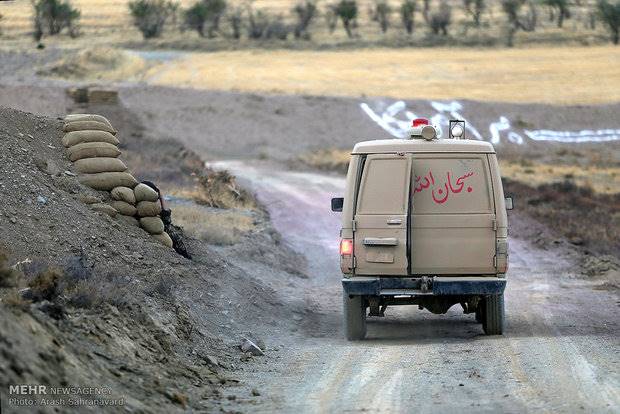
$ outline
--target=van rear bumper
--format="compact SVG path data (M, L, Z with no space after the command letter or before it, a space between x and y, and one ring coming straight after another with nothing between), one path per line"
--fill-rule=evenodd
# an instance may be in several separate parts
M506 279L494 277L437 277L412 278L390 277L357 277L341 279L344 291L347 295L381 296L394 296L405 295L416 296L439 295L498 295L504 292L506 284Z

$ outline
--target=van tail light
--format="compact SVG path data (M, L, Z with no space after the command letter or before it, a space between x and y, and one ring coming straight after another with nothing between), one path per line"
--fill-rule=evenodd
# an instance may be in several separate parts
M353 253L353 240L351 239L341 239L340 246L340 255L344 256L347 255L352 255Z

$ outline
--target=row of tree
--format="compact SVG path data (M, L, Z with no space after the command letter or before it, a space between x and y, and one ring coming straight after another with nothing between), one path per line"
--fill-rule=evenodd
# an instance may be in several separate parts
M227 22L233 39L240 39L244 30L250 39L285 39L292 34L296 38L310 39L311 24L320 16L316 0L301 0L291 11L294 20L294 24L286 24L283 15L273 15L261 10L254 9L250 3L240 6L230 6L226 0L198 0L191 7L181 10L177 2L169 0L131 0L128 5L134 24L147 39L161 36L166 25L182 17L181 30L195 30L200 36L212 38L222 33L222 22ZM421 0L421 5L415 0L402 0L396 10L385 0L375 0L370 12L371 20L379 25L380 30L385 34L393 24L393 16L397 12L400 24L408 34L412 34L416 26L415 14L421 14L423 21L435 35L447 35L452 21L452 8L446 0L439 0L438 7L431 7L431 0ZM538 24L538 4L548 7L550 20L557 22L557 26L561 28L565 19L571 18L571 5L568 0L500 0L502 9L506 17L506 40L508 46L512 46L515 33L519 31L535 31ZM38 40L44 35L55 35L66 29L71 36L77 36L80 11L72 6L68 0L32 0L34 11L34 34ZM340 21L349 38L355 37L360 12L357 0L338 0L328 5L322 14L331 34L335 31ZM596 20L600 20L609 31L614 44L620 43L620 0L597 0L596 9L592 14L591 27L595 26ZM483 24L482 17L487 8L486 0L463 0L463 9L471 20L468 24L478 28Z

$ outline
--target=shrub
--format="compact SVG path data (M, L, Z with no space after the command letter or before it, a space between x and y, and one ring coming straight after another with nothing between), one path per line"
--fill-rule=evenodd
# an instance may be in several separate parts
M373 21L378 22L382 33L386 33L388 29L389 25L390 14L392 10L386 0L375 0L375 6L372 17Z
M226 9L227 5L226 0L200 0L187 10L184 12L185 21L185 25L191 29L195 30L203 37L207 34L210 38L214 37L216 31L219 30L219 23Z
M341 0L337 4L334 9L335 15L341 19L343 25L348 37L351 38L353 37L352 28L355 24L356 19L358 14L358 8L356 0Z
M65 28L71 37L75 37L78 33L77 28L77 22L81 16L81 12L72 6L70 2L66 0L37 0L32 2L34 10L33 16L34 22L34 35L37 42L46 34L51 36L59 34Z
M445 37L448 33L447 28L451 23L451 8L448 3L444 0L440 4L439 9L435 12L431 14L429 21L429 25L433 33L433 34L437 35L441 32Z
M475 27L479 27L481 22L481 17L486 7L485 0L463 0L463 5L466 13L471 16Z
M304 2L300 2L293 8L293 12L297 19L294 29L294 34L295 38L301 38L302 36L305 38L310 38L309 27L312 21L316 15L317 9L315 2L312 0L307 0Z
M177 8L176 4L166 0L131 0L128 5L131 14L133 18L134 24L140 31L145 39L159 37L162 33L167 20L173 15Z
M265 33L267 28L270 24L268 15L262 11L254 11L251 6L248 6L248 37L251 39L258 39L262 38Z
M334 32L337 25L338 20L338 16L336 12L336 5L332 4L327 7L327 10L325 14L325 18L328 29L330 34Z
M237 7L232 9L227 16L227 18L231 26L232 31L232 35L234 39L238 39L241 37L242 19L243 12L241 8Z
M400 7L400 15L402 23L407 33L407 34L411 35L414 30L414 19L416 8L416 4L415 0L404 0Z
M423 8L422 13L424 20L428 25L429 22L429 18L430 4L430 0L423 0Z
M60 280L63 276L62 272L52 268L40 273L28 284L31 289L32 299L36 302L44 300L52 301L59 295L59 286Z
M184 12L184 20L185 26L192 30L196 30L202 38L205 36L205 27L207 19L207 7L205 3L200 0Z
M599 0L597 4L598 17L608 28L611 34L611 39L614 44L618 45L620 41L620 1L616 0L614 4L607 0Z
M274 19L270 21L266 29L264 34L265 38L269 39L274 38L281 40L286 40L291 30L289 26L282 23L282 16L279 16Z
M567 19L571 17L569 6L567 0L541 0L542 4L549 6L552 11L557 11L557 24L558 28L563 28L563 22L565 18ZM550 17L553 18L554 13L552 13Z
M514 35L518 30L533 31L536 25L536 13L532 2L528 2L530 9L529 14L524 17L520 16L521 7L525 4L525 0L502 0L502 9L507 16L506 41L506 45L511 48L514 44Z

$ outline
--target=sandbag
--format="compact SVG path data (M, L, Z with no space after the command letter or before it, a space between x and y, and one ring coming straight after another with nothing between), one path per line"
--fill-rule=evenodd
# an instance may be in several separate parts
M139 227L139 222L136 218L120 214L116 216L116 219L130 226Z
M108 125L112 128L112 125L108 119L101 115L95 114L91 114L79 113L77 114L70 114L66 115L64 119L66 123L77 121L95 121L103 123Z
M133 216L136 214L137 210L132 204L127 203L123 201L114 201L110 204L121 214L127 216Z
M125 172L105 172L103 173L78 175L78 181L82 184L97 190L104 191L109 191L116 187L127 187L134 188L138 181L130 174Z
M165 232L162 232L164 233L149 236L166 246L170 248L173 248L173 242L169 235Z
M115 158L119 156L122 152L115 146L109 143L93 142L88 143L83 143L72 146L67 151L70 160L74 162L80 159L104 157Z
M123 201L132 205L135 205L136 202L134 192L131 188L125 187L117 187L111 190L111 195L113 199L119 201Z
M142 201L137 204L138 215L141 217L151 217L158 216L161 212L161 206L159 202Z
M102 122L88 120L86 121L73 121L65 123L63 130L65 132L79 131L90 130L97 130L106 131L116 136L116 130L112 127Z
M91 204L100 203L101 201L101 199L97 197L90 195L79 195L78 198L79 201L85 204Z
M85 131L75 131L66 133L62 139L63 146L67 148L81 143L88 142L103 142L108 143L114 145L119 145L119 140L115 136L108 132L104 131L87 130Z
M158 193L149 186L145 184L141 183L134 188L136 202L147 201L156 202L159 198Z
M84 158L76 161L74 165L76 171L80 173L90 173L113 172L123 172L127 170L127 167L122 160L115 158Z
M164 232L164 224L162 220L158 217L144 217L139 220L140 222L140 226L150 234L160 234Z
M92 210L106 214L112 217L115 217L118 213L116 209L115 209L111 206L107 204L101 203L97 203L95 204L88 205Z

